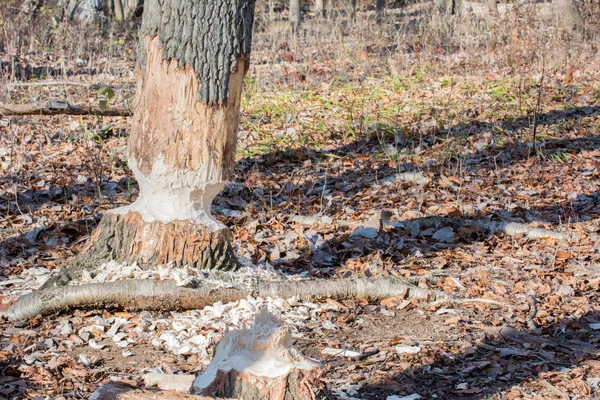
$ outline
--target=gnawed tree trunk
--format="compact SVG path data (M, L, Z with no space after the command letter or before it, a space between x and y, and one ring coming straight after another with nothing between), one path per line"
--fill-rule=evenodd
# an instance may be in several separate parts
M237 398L247 400L320 400L330 398L320 378L320 369L317 363L306 358L292 346L291 333L290 329L282 325L281 317L264 308L256 317L251 327L226 332L217 346L214 357L206 371L196 378L192 386L192 393L223 398Z
M73 262L69 274L72 279L83 268L93 268L110 259L147 264L170 262L176 265L190 265L204 269L231 269L235 264L228 229L212 217L210 211L212 201L224 185L223 181L234 163L242 85L249 63L254 7L254 0L151 0L146 2L140 36L139 63L142 73L138 86L128 150L128 164L135 176L140 188L139 198L132 205L106 212L87 250Z

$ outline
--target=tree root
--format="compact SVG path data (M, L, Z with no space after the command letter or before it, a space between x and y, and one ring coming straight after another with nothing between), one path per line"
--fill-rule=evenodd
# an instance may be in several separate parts
M226 287L209 286L196 288L177 287L175 281L167 280L159 282L154 280L126 280L107 283L54 287L41 290L23 296L4 313L9 319L18 321L51 314L74 308L102 308L111 307L134 310L178 310L199 309L219 301L226 303L250 297L288 298L296 296L301 300L308 301L329 298L338 300L356 298L362 298L368 300L379 300L390 297L403 295L407 298L419 298L431 301L446 299L457 303L476 302L498 305L505 304L489 299L464 299L441 291L418 288L394 277L378 277L366 279L317 280L303 281L256 281L249 287L238 286Z

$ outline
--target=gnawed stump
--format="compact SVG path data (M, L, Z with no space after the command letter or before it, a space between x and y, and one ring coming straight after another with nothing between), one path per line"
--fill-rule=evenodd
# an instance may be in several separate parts
M192 386L192 393L209 396L253 400L318 400L331 398L320 378L319 364L305 357L292 346L291 333L288 327L283 326L279 316L265 308L256 316L252 327L226 332L216 349L214 358L204 374L197 377Z

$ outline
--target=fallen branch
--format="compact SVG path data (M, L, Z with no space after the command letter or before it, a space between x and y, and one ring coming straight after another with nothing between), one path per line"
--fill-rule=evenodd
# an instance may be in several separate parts
M89 307L100 308L111 307L134 310L180 310L199 309L217 302L232 302L249 297L260 297L283 298L297 297L301 300L310 301L329 298L337 300L359 298L370 300L378 300L403 294L408 298L420 298L432 301L446 299L459 303L476 302L498 305L503 303L488 299L463 299L441 291L419 288L406 283L401 279L393 277L377 277L379 278L324 280L286 281L257 281L251 288L238 286L230 287L220 287L210 286L195 288L178 287L173 280L158 281L150 280L124 280L116 282L46 288L23 296L6 311L5 315L12 320L26 320L41 315L47 315L75 308L84 308Z
M25 82L20 82L8 83L4 85L8 88L29 87L58 86L72 86L83 87L95 90L103 88L119 89L130 88L130 89L136 86L132 84L108 85L110 84L94 84L81 82L69 81L55 81L49 80L51 81Z
M99 106L86 106L73 105L63 102L58 102L52 101L43 105L35 104L0 104L0 116L18 116L39 115L43 116L56 115L91 115L114 116L131 116L133 112L129 109L124 107L115 107L103 108Z

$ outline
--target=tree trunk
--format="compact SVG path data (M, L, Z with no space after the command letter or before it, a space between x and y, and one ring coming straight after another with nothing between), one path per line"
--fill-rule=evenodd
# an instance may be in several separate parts
M561 22L566 34L573 37L580 37L583 30L583 17L575 1L576 0L554 0L557 16Z
M376 19L379 24L382 20L383 14L385 10L385 0L376 0Z
M115 20L118 21L122 21L124 20L124 16L123 5L121 0L113 0L114 10Z
M499 15L498 4L497 0L486 0L487 6L488 6L488 10L490 14L493 18L499 18Z
M123 6L124 18L127 20L133 19L135 16L139 14L143 4L143 0L122 0L123 2Z
M325 7L324 0L316 0L315 3L315 14L317 18L321 18L325 16Z
M326 16L328 19L332 19L334 16L334 11L333 13L334 7L334 0L326 0Z
M301 14L300 0L290 0L289 5L289 21L291 25L294 32L296 32L298 29L300 25L302 17Z
M216 348L214 357L206 371L197 377L192 386L192 393L221 398L237 398L247 400L322 400L331 398L321 380L319 364L305 357L293 347L290 329L282 325L281 317L270 312L266 307L257 315L251 327L226 332Z
M357 0L350 0L349 5L349 17L352 22L354 22L356 18L357 4Z
M151 0L146 2L140 37L138 60L142 75L138 85L128 149L128 163L140 186L139 198L131 205L106 212L87 251L74 261L73 269L88 268L101 261L109 259L146 264L171 262L176 265L192 265L198 268L229 269L235 265L228 229L211 216L211 202L224 185L223 180L234 164L243 78L249 64L254 6L254 0Z

